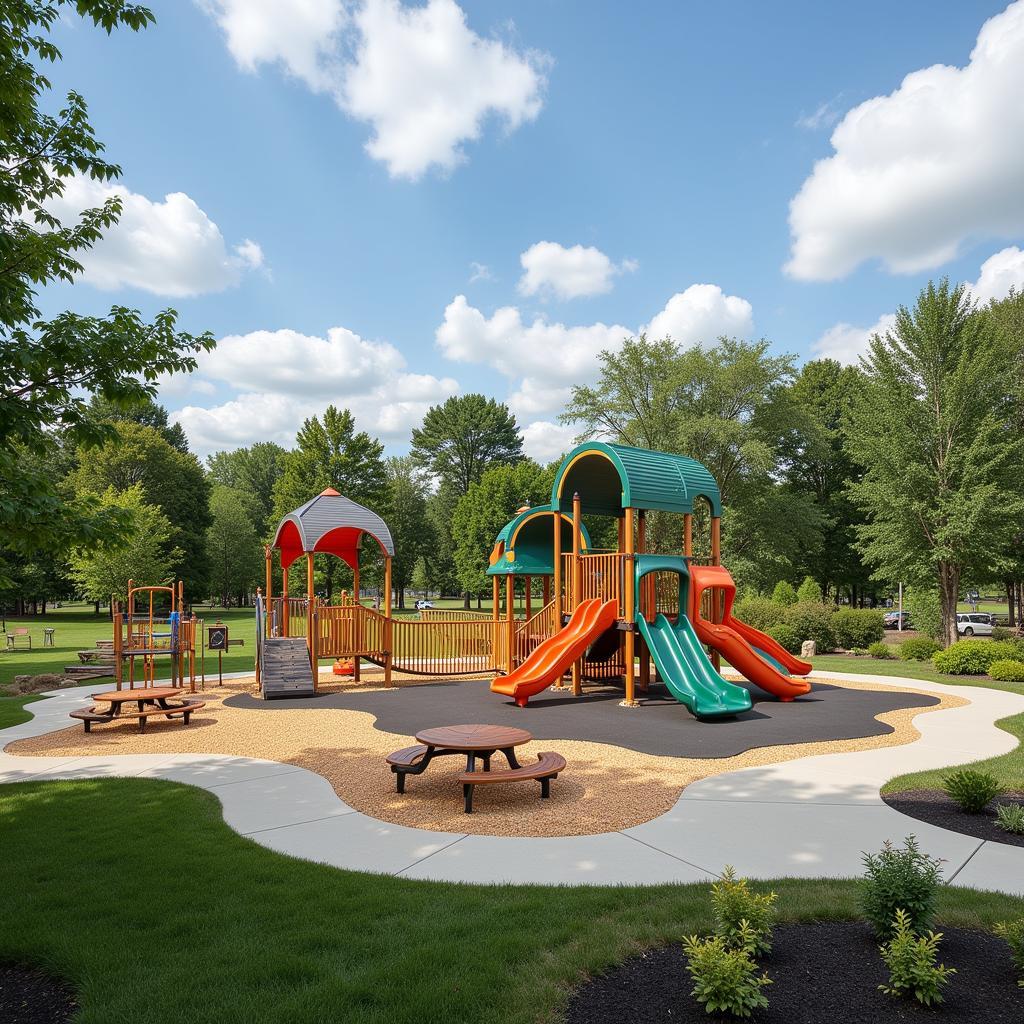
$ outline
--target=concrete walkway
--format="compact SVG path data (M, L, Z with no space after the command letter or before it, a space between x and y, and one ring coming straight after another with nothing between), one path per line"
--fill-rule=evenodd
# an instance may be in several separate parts
M1016 739L993 725L996 720L1024 711L1024 696L978 687L954 687L911 679L819 672L815 677L904 685L936 693L950 693L972 701L968 706L920 715L915 722L922 736L910 745L811 757L772 766L741 770L703 780L687 788L671 811L645 824L619 832L556 838L512 838L419 830L376 820L344 804L322 777L304 769L272 761L213 755L125 755L105 757L26 757L0 753L0 782L128 776L168 780L200 786L219 796L226 822L240 833L272 850L338 867L419 879L489 883L642 884L705 881L730 864L748 878L859 876L862 852L914 833L927 853L944 859L944 877L953 884L1024 894L1024 849L983 841L912 820L883 804L877 790L889 778L907 772L973 761L1013 750ZM68 712L88 703L96 684L59 691L27 707L34 719L0 732L0 744L69 727Z

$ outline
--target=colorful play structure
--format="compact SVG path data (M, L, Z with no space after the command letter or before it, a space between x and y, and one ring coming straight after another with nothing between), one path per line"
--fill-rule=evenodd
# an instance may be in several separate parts
M193 615L185 614L184 584L180 581L170 586L139 586L129 579L126 600L123 606L118 598L112 599L114 668L116 689L153 686L156 678L157 659L166 658L170 661L170 687L183 687L187 685L190 692L195 693L197 658L196 642L202 635L203 623ZM140 678L136 678L137 663L142 672Z
M522 508L497 536L487 572L493 579L493 612L429 611L416 620L391 616L391 570L394 546L387 524L376 514L329 488L284 518L266 552L265 590L257 597L257 677L265 698L316 694L320 659L350 659L356 681L361 658L382 665L387 686L394 671L443 677L498 672L490 688L522 706L549 686L560 687L567 675L572 694L581 694L584 681L621 682L625 707L635 707L652 682L652 668L673 697L701 719L735 715L751 708L750 692L719 674L719 655L756 686L786 702L809 691L810 665L792 656L772 638L734 618L735 582L721 563L721 495L712 474L699 462L682 456L602 442L586 442L569 453L557 471L548 505ZM353 588L336 604L326 604L314 594L314 556L319 552L343 559L353 571ZM360 552L368 536L383 557L383 608L379 611L360 604ZM647 551L649 513L673 513L681 516L681 554L664 554ZM583 519L587 516L618 523L615 549L595 549ZM305 556L306 593L301 599L288 594L289 567ZM272 595L274 550L281 557L282 594ZM707 529L704 559L694 556L695 526ZM522 591L524 616L515 617L517 586ZM535 612L532 601L539 588L540 606Z

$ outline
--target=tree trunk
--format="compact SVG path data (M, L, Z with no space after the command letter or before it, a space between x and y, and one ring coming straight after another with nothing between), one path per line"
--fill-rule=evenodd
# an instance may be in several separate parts
M94 605L94 614L99 617L100 614L100 602L95 600Z
M471 596L470 592L466 591L463 596L464 598L464 610L471 610Z
M959 592L959 569L956 565L942 560L939 564L938 580L939 582L942 634L947 647L958 640L958 635L956 617Z
M405 587L402 585L398 585L396 591L396 604L397 610L405 610Z
M1005 589L1008 607L1008 626L1012 628L1016 625L1016 590L1015 581L1009 579L1005 581Z

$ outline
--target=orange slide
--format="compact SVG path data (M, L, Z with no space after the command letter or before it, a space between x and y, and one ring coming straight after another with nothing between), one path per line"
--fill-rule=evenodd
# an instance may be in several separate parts
M540 644L519 667L508 675L496 677L489 687L494 692L511 696L519 707L525 707L530 696L536 695L557 681L584 653L589 645L615 622L617 615L617 602L611 601L602 604L597 598L581 602L564 628Z
M718 651L744 677L762 689L786 701L809 692L812 686L805 679L796 679L786 673L802 676L811 673L812 665L795 657L770 636L733 617L732 612L736 589L730 573L722 566L691 566L688 604L691 622L701 642ZM709 622L700 616L701 593L712 587L720 589L726 596L722 623Z

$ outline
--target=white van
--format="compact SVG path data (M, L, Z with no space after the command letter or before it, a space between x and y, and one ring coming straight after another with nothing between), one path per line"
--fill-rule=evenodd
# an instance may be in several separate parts
M976 635L991 635L993 630L990 616L983 613L958 613L957 618L957 629L959 634L970 637Z

